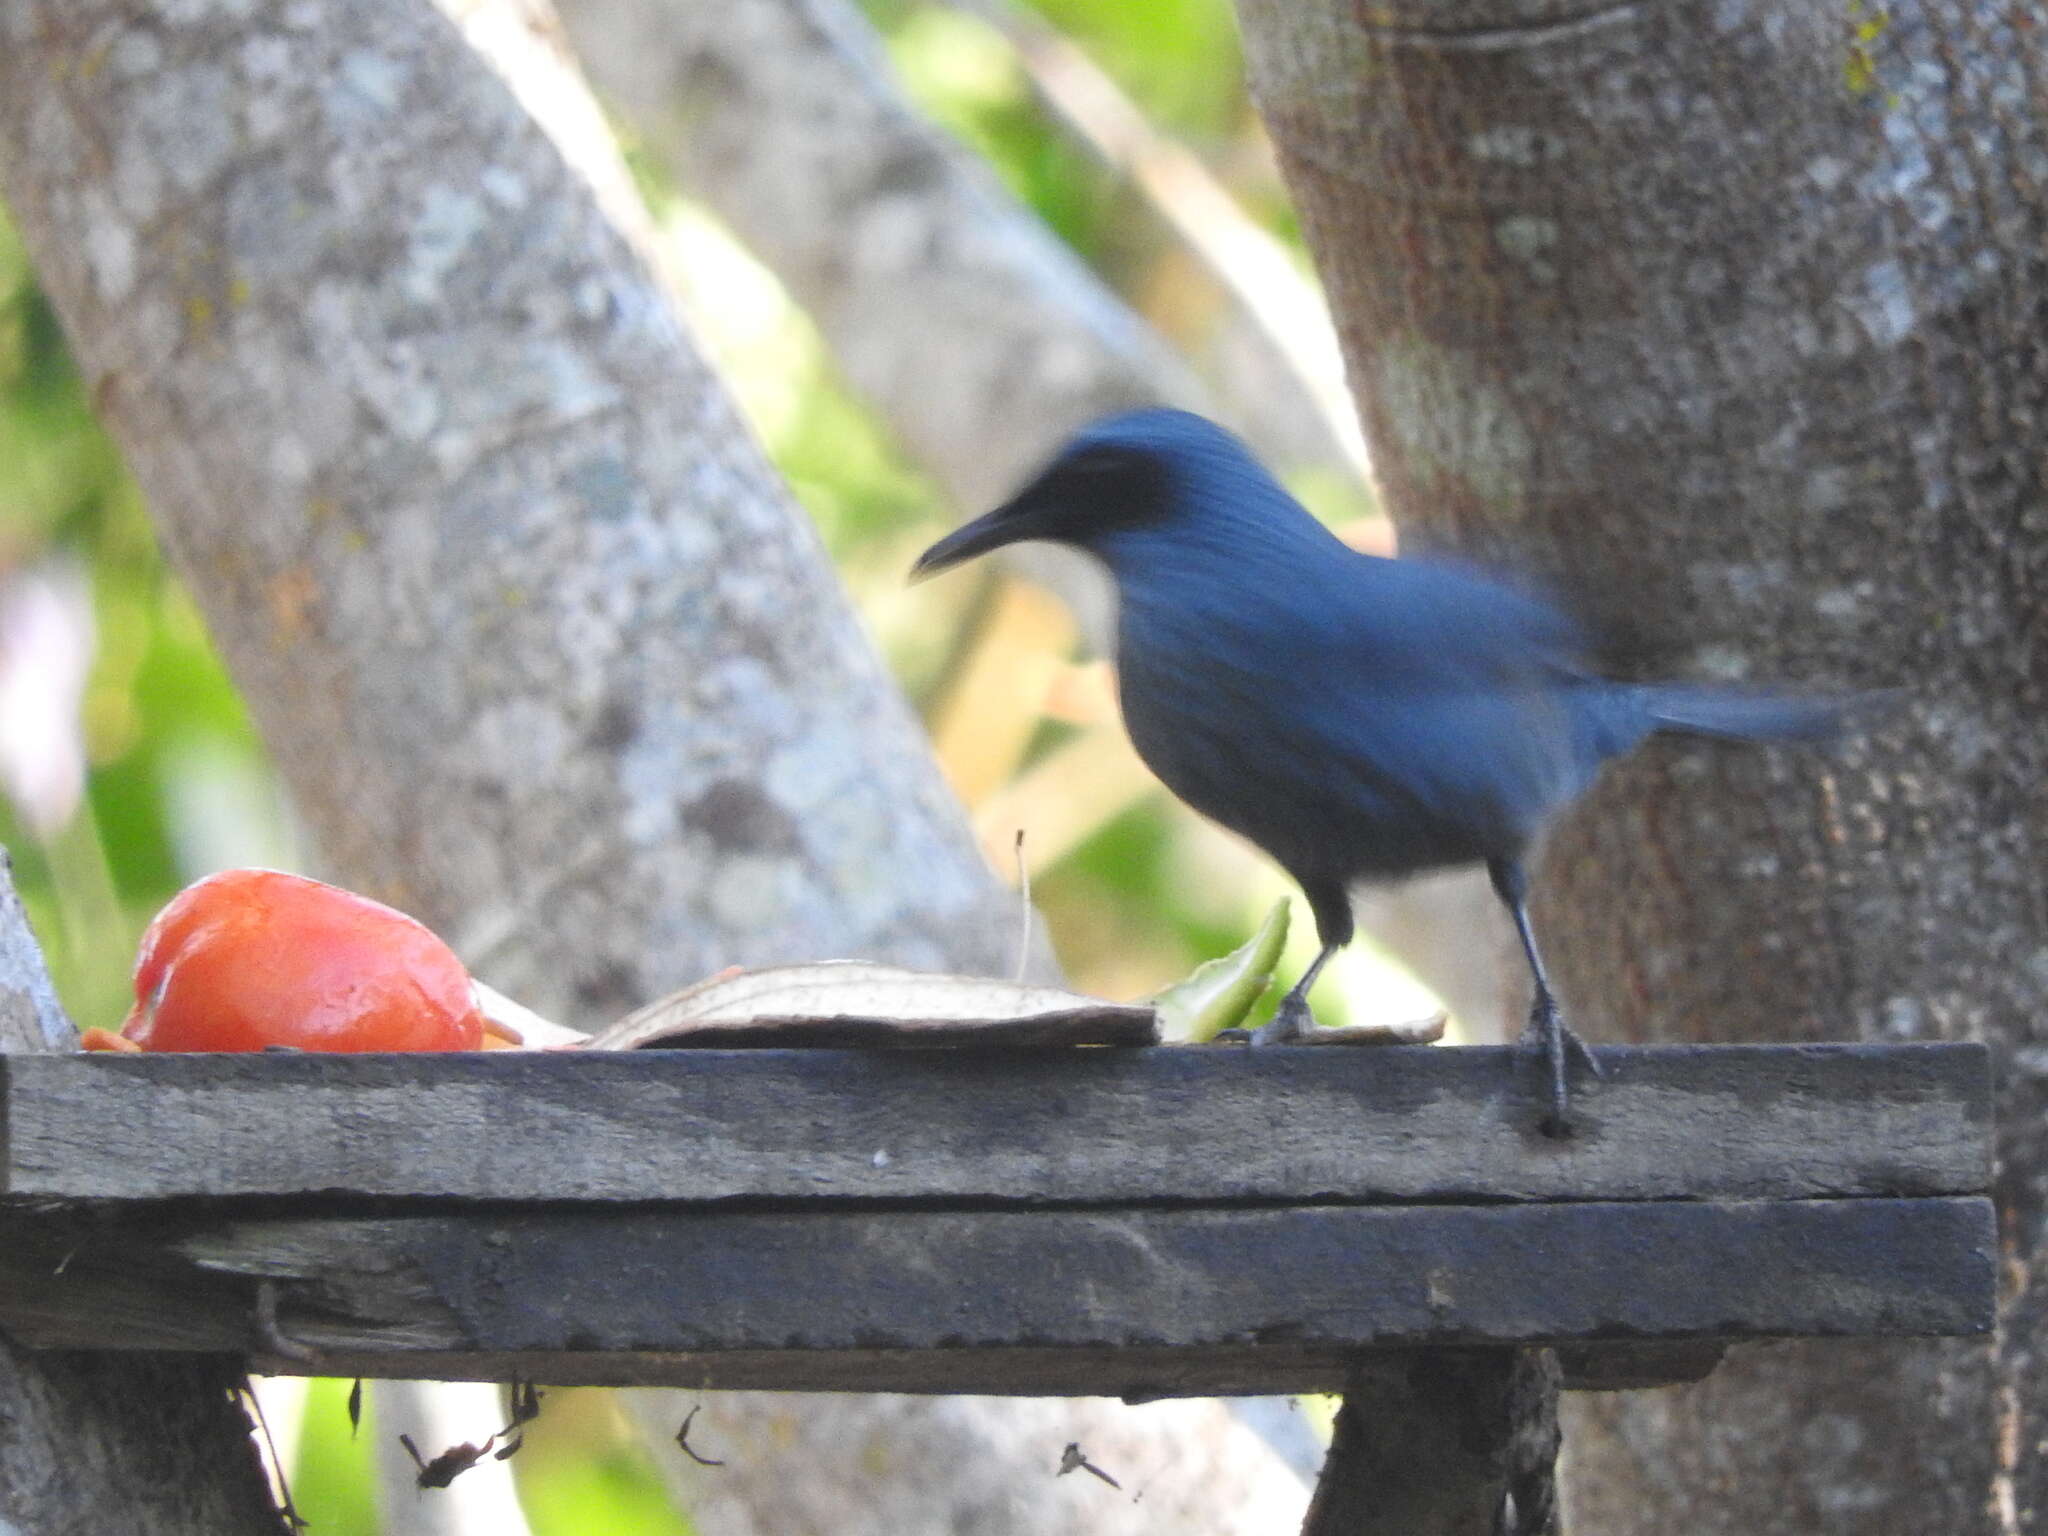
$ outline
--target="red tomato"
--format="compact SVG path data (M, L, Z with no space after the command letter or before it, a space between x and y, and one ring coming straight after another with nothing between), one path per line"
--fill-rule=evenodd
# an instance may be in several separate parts
M442 941L411 917L367 898L317 881L269 870L237 869L207 877L181 891L156 917L143 937L135 974L136 1003L120 1035L147 1051L237 1051L280 1045L315 1051L430 1051L476 1049L484 1027L464 966Z

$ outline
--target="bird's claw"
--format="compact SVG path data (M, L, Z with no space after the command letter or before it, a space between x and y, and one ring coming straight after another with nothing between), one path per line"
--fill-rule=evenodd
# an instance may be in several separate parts
M1549 1112L1541 1124L1542 1133L1553 1138L1568 1137L1572 1131L1568 1069L1571 1058L1576 1056L1595 1078L1604 1076L1604 1068L1581 1037L1564 1024L1560 1007L1546 989L1537 995L1522 1042L1541 1051L1549 1074Z
M1249 1044L1255 1048L1297 1043L1315 1027L1313 1016L1305 1000L1291 994L1284 999L1269 1022L1249 1035Z

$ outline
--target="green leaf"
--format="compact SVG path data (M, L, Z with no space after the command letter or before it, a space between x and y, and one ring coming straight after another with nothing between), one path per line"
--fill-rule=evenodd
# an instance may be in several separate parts
M1183 979L1158 993L1151 1001L1159 1013L1163 1034L1168 1041L1207 1042L1224 1030L1239 1025L1253 1005L1265 994L1285 944L1289 925L1289 901L1283 898L1275 904L1250 940L1227 955L1205 962Z

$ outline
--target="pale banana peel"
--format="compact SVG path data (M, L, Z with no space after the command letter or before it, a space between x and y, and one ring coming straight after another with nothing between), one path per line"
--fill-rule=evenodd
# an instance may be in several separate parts
M654 1002L589 1038L585 1049L630 1049L652 1044L712 1043L772 1043L750 1032L774 1030L774 1043L894 1045L1150 1044L1159 1039L1156 1011L1148 1004L1117 1004L1052 987L985 978L926 973L865 961L839 960L717 975Z

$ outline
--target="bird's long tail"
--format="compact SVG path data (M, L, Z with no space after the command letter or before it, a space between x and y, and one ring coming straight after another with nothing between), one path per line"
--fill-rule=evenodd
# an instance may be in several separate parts
M1870 702L1874 696L1829 697L1791 692L1679 684L1649 684L1638 688L1639 703L1658 731L1765 741L1824 741L1839 735L1849 714Z

